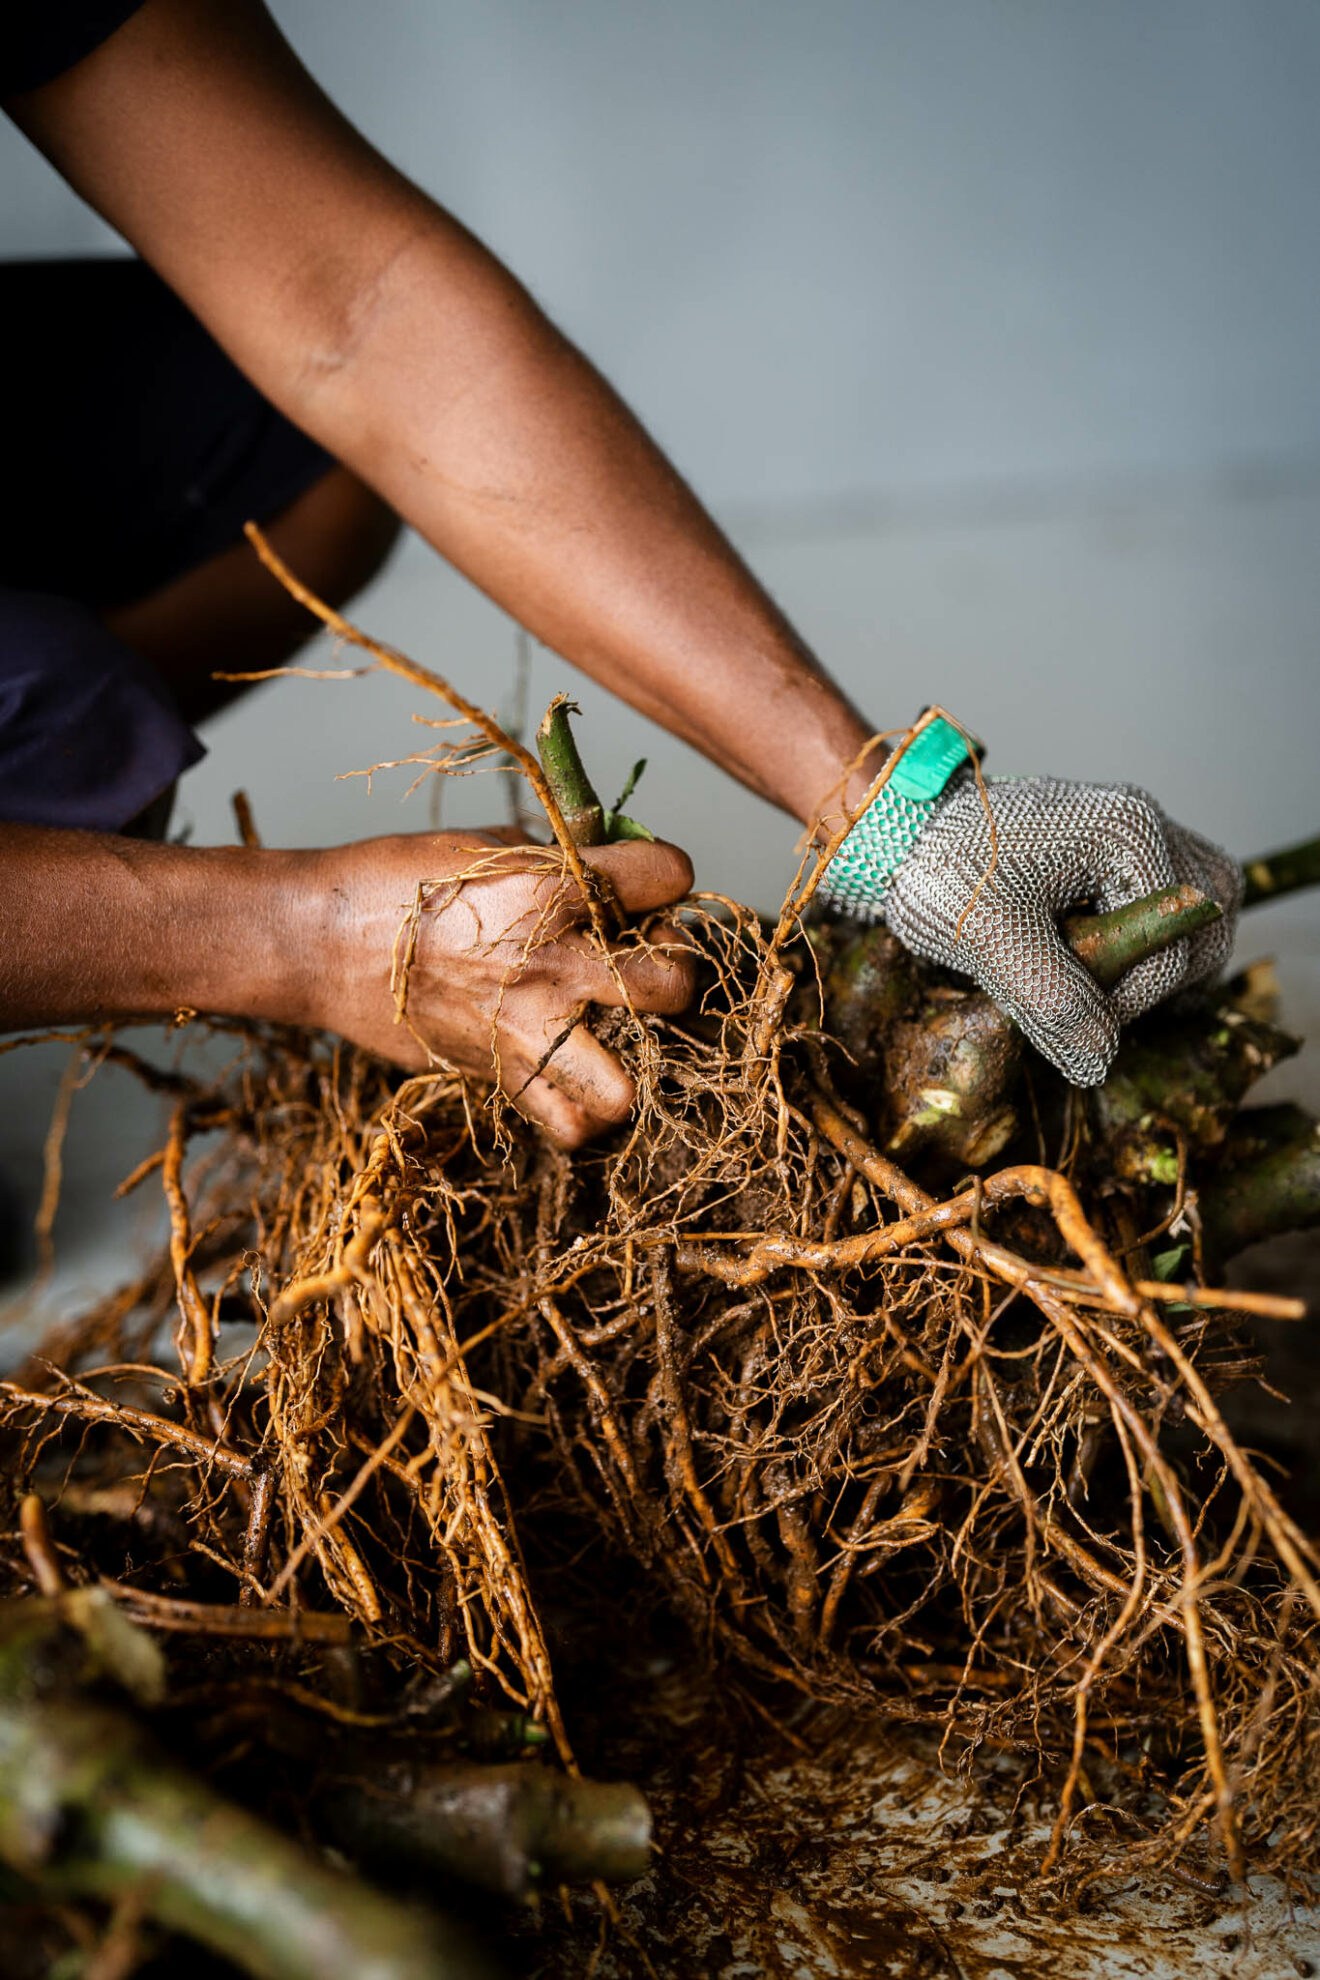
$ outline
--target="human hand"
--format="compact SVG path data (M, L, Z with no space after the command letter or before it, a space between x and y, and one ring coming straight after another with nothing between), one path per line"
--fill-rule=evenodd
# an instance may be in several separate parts
M986 779L981 787L966 766L926 805L880 791L852 848L844 879L824 882L824 895L861 919L882 919L914 954L971 976L1015 1021L1031 1043L1075 1085L1101 1084L1118 1049L1119 1027L1182 987L1214 973L1230 955L1242 893L1241 869L1220 848L1171 821L1148 793L1127 785L1090 785L1051 779ZM1163 887L1189 882L1222 908L1221 920L1132 967L1107 994L1069 951L1057 924L1062 913L1087 903L1106 913Z
M499 1084L516 1106L562 1146L573 1147L628 1116L634 1085L618 1059L580 1021L590 1003L670 1015L684 1008L694 991L694 966L680 933L671 925L627 933L609 944L610 963L588 931L589 909L557 848L540 847L512 830L391 836L333 849L316 857L315 875L327 906L312 1020L412 1070L440 1060ZM582 861L600 885L601 899L642 920L680 901L692 884L688 857L672 844L638 841L582 849Z

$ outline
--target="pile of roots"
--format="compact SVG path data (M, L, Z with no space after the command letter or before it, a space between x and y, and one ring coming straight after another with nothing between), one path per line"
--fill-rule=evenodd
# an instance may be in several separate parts
M115 1601L147 1625L207 1602L266 1616L346 1614L391 1669L441 1672L465 1658L489 1696L543 1724L571 1766L546 1623L588 1588L631 1630L639 1605L679 1615L697 1651L764 1683L942 1728L956 1756L1012 1749L1058 1794L1046 1870L1089 1846L1157 1859L1221 1849L1234 1877L1250 1862L1315 1871L1320 1790L1320 1551L1288 1508L1286 1487L1230 1433L1224 1399L1261 1371L1244 1313L1292 1307L1215 1288L1233 1251L1318 1210L1315 1128L1292 1109L1239 1110L1250 1083L1285 1052L1259 970L1136 1026L1107 1085L1093 1096L1070 1091L964 983L912 963L889 938L812 920L810 859L777 923L705 896L684 910L702 973L699 1004L678 1020L614 1014L601 1027L637 1081L635 1118L610 1140L568 1156L445 1066L410 1078L325 1037L242 1027L219 1077L141 1070L172 1102L169 1136L129 1182L163 1189L172 1231L168 1260L58 1336L0 1397L13 1453L12 1490L64 1491L65 1573L112 1578ZM589 884L534 760L438 683L546 796L567 884ZM136 1480L122 1526L91 1528L75 1487ZM131 1527L131 1565L110 1562Z

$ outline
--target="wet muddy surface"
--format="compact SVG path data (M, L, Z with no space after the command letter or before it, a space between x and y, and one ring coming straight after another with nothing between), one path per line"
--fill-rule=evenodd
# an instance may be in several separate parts
M908 1980L1088 1980L1095 1976L1187 1976L1193 1980L1289 1980L1320 1972L1320 1900L1302 1903L1271 1878L1255 1877L1245 1902L1207 1864L1182 1875L1126 1875L1120 1837L1107 1852L1111 1872L1076 1900L1038 1881L1053 1810L1048 1797L1025 1793L1011 1768L970 1783L941 1770L933 1745L876 1724L833 1718L808 1729L800 1747L695 1693L690 1675L674 1669L652 1681L654 1758L645 1784L656 1808L659 1849L654 1873L619 1897L620 1923L600 1940L576 1905L571 1926L549 1915L527 1971L540 1976L594 1974L601 1980L633 1980L633 1976L708 1976L714 1980L850 1980L878 1974Z
M1015 1762L983 1763L963 1778L926 1736L840 1712L777 1721L775 1710L700 1675L673 1649L647 1656L606 1634L597 1669L578 1668L577 1722L597 1747L582 1754L588 1771L628 1774L647 1790L656 1813L657 1864L649 1878L617 1896L619 1924L604 1931L583 1899L567 1918L551 1906L521 1942L530 1975L669 1980L856 1980L879 1974L894 1980L1173 1980L1320 1980L1320 1891L1291 1893L1268 1875L1254 1875L1246 1894L1228 1887L1212 1859L1189 1858L1180 1874L1133 1870L1121 1830L1098 1812L1092 1822L1106 1872L1075 1896L1039 1879L1056 1804ZM1320 1524L1320 1475L1314 1433L1320 1401L1319 1321L1291 1325L1258 1323L1270 1385L1291 1398L1293 1411L1264 1389L1245 1391L1235 1404L1235 1428L1289 1466L1289 1502L1313 1526ZM1234 1269L1237 1283L1305 1295L1320 1315L1320 1238L1312 1234L1256 1249ZM621 1724L620 1700L633 1705Z

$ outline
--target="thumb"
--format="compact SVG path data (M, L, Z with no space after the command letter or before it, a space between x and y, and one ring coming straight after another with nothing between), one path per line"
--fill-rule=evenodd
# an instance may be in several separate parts
M1015 900L1009 909L989 906L962 935L954 966L966 970L1019 1027L1031 1044L1072 1084L1084 1087L1099 1085L1107 1075L1119 1046L1119 1023L1108 997L1067 947L1047 907Z
M689 892L693 884L693 867L687 854L678 847L659 839L624 841L580 849L584 863L607 878L622 908L632 915L673 906Z

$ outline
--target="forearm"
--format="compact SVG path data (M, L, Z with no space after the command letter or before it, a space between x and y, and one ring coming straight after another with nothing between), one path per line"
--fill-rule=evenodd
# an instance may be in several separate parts
M54 162L159 269L255 381L283 410L371 483L448 558L555 649L804 822L825 807L870 733L631 414L487 250L376 154L320 94L254 0L151 0L96 53L13 111Z
M691 953L679 937L667 944L655 917L687 894L693 875L686 855L658 840L585 849L583 855L623 913L646 923L646 941L621 936L605 952L584 938L590 902L554 852L503 830L390 836L315 853L160 846L108 835L0 825L0 1030L170 1016L180 1010L325 1028L411 1072L441 1065L490 1085L497 1077L511 1101L566 1147L626 1117L635 1095L632 1080L610 1050L579 1020L588 1002L671 1015L685 1007L695 986ZM400 931L409 929L407 972L395 974Z
M314 931L307 924L315 891L300 885L301 864L315 855L160 845L109 835L0 824L0 1029L168 1016L179 1009L292 1021L305 1017L296 960L305 956Z
M458 256L446 238L447 218L438 214L391 269L368 325L359 327L348 362L313 387L298 414L443 553L547 644L804 823L824 808L871 734L659 450L604 380L474 243Z

